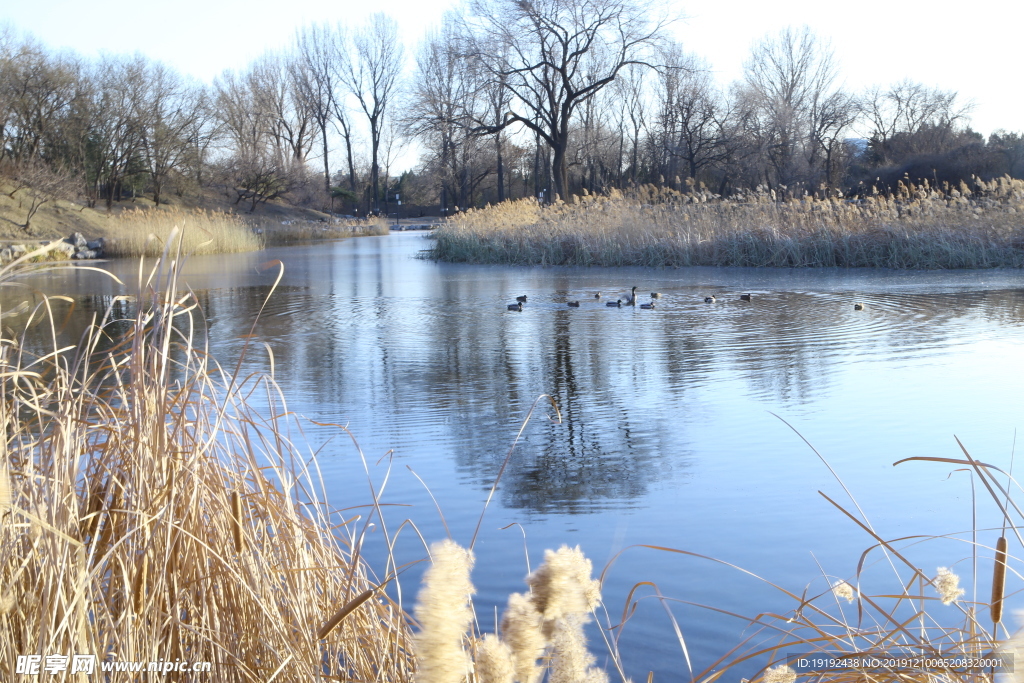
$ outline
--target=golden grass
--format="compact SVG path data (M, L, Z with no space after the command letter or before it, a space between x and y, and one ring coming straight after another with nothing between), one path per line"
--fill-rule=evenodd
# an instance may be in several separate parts
M106 255L114 257L160 256L167 240L175 228L183 229L184 234L182 252L192 254L211 254L255 251L263 248L263 239L239 217L230 213L215 211L170 209L161 211L151 210L134 210L124 211L111 219L109 226L110 237L105 247Z
M470 211L451 219L437 231L431 257L439 260L488 263L613 266L670 266L873 267L935 269L1006 267L1024 267L1024 181L1004 177L988 183L976 180L974 188L941 188L901 183L893 197L875 195L858 201L832 197L777 200L775 194L763 191L721 200L706 192L683 193L648 186L626 195L614 191L610 196L585 196L543 207L528 199Z
M119 321L111 313L94 324L78 346L59 348L60 332L48 298L32 314L56 345L48 354L33 354L22 338L8 331L0 339L0 416L5 432L0 454L0 680L16 680L16 657L28 654L96 654L103 660L212 662L212 670L194 680L269 682L327 680L408 681L411 673L410 636L403 613L379 589L360 558L353 528L326 513L322 485L288 435L295 427L272 378L239 376L237 367L221 368L194 341L195 299L176 290L176 273L165 269L156 275L162 289L140 293L137 313ZM266 398L270 417L260 415L245 403L253 391ZM8 266L0 270L0 282L13 274Z

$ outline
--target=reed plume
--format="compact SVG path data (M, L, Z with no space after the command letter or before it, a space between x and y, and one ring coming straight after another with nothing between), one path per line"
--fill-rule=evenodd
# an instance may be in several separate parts
M516 671L511 648L494 634L486 634L478 641L475 649L474 666L477 683L513 683Z
M763 676L763 683L794 683L797 677L796 673L792 668L787 665L781 665L768 669Z
M534 605L531 596L519 593L514 593L509 596L507 607L503 615L501 626L502 636L511 649L513 656L515 679L521 683L534 683L539 680L543 673L543 669L537 665L537 660L543 656L547 641L542 627L543 618Z
M956 601L965 594L965 590L959 587L959 576L947 568L939 567L934 582L935 587L940 596L941 600L944 605L949 605Z
M460 683L472 672L472 662L464 645L474 617L473 609L470 600L475 591L470 579L470 572L474 563L473 553L447 538L430 546L431 566L425 572L415 608L415 615L421 630L414 636L413 643L417 666L415 680L419 683Z

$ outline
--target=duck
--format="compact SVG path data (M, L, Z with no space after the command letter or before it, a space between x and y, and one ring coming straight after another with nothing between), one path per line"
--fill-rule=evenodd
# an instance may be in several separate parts
M659 299L661 298L662 294L658 292L652 292L650 296L651 296L652 299Z
M568 307L580 307L580 302L578 301L571 301L567 302Z
M640 304L640 308L643 309L655 309L656 305L655 302L651 301L653 302Z
M528 300L526 295L522 295L516 297L517 302L524 303Z
M859 310L864 310L864 304L858 302L854 304L854 310L861 311Z
M621 307L622 305L622 300L620 299L613 302L612 301L606 302L606 306L611 307Z
M597 299L601 299L602 295L602 293L601 292L597 292L594 294L594 298Z
M630 297L624 302L628 305L635 306L636 304L636 292L637 286L632 286Z
M704 302L709 304L711 303L715 303L716 299L714 295L710 295L712 296L707 296L704 298Z
M741 294L739 298L743 301L751 301L751 296L748 292L748 294Z
M513 311L523 311L523 304L521 301L515 304L509 304L507 307L508 310Z

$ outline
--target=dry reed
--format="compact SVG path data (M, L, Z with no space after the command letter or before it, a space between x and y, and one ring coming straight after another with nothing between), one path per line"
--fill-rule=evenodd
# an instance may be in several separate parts
M271 377L237 377L237 368L221 368L193 338L195 299L176 291L176 271L165 265L157 276L162 291L140 292L138 311L126 320L99 319L77 346L60 347L60 331L46 299L29 317L47 326L54 349L33 349L24 337L6 331L0 341L0 421L7 426L0 468L10 491L0 525L0 680L15 680L18 655L97 654L100 660L211 662L210 674L180 674L176 680L212 680L229 682L310 681L320 677L399 682L411 679L410 633L400 609L377 591L366 565L354 559L354 533L325 510L322 484L306 467L307 459L289 439L289 412ZM247 405L244 398L257 390L266 398L269 418ZM10 266L0 270L0 282L11 276ZM338 604L350 609L338 617Z
M263 247L263 238L239 217L233 214L215 211L170 209L166 210L138 210L122 212L111 221L110 228L111 235L104 248L107 255L116 257L159 256L163 253L165 243L175 229L183 229L182 251L191 254L207 254L245 252L258 250Z
M683 193L646 185L626 195L614 190L609 196L585 195L544 207L529 199L469 211L454 218L435 231L436 241L430 255L434 259L465 262L589 266L673 266L870 267L931 269L1024 267L1024 181L1004 177L988 182L976 180L973 186L933 188L926 183L900 183L896 193L846 201L842 196L782 198L765 189L725 200L703 191Z

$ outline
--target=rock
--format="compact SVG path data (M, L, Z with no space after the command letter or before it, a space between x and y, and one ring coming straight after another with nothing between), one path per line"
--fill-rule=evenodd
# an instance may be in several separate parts
M76 260L80 260L93 259L98 258L99 254L97 250L90 250L86 249L75 252L72 258Z
M92 250L103 250L105 240L102 237L96 240L88 241L85 248Z
M75 246L76 248L81 249L87 248L88 242L80 232L74 232L64 241Z
M28 252L27 247L23 244L15 244L10 247L10 249L15 258L19 257L24 254Z
M70 258L76 253L76 248L72 245L65 242L62 242L54 248L54 252L62 253L65 257Z
M14 259L11 248L3 248L0 252L0 262L7 263Z

